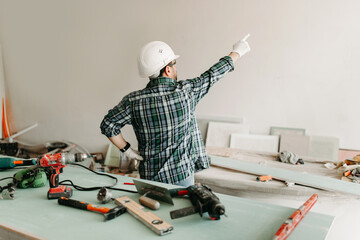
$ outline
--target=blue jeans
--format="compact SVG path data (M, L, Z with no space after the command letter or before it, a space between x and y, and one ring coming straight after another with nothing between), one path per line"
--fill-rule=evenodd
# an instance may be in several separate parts
M186 187L190 187L188 186L194 185L194 174L191 175L187 178L175 184L176 185Z

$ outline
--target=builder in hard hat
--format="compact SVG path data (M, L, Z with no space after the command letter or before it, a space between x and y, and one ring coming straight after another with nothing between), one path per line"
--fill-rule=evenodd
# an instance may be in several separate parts
M146 88L131 93L124 97L120 103L108 112L100 125L102 133L129 158L140 160L139 171L141 178L156 181L184 186L186 187L194 184L194 172L210 167L204 145L194 113L196 105L208 92L211 86L227 73L233 70L235 61L251 50L246 40L248 36L234 44L232 52L227 56L222 58L208 70L198 77L182 81L177 81L176 60L179 56L174 54L173 50L164 42L154 41L147 44L142 48L138 57L138 68L141 77L150 78ZM138 141L138 152L132 149L130 145L123 137L120 129L127 124L132 125Z

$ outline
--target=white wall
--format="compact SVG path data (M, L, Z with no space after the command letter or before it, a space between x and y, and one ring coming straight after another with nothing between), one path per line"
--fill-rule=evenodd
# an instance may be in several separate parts
M355 0L305 0L301 1L291 0L228 0L224 1L206 0L167 1L163 0L142 1L138 0L128 1L104 0L100 1L70 0L55 1L43 0L0 0L0 41L3 47L6 74L17 131L37 122L40 126L20 139L34 143L43 143L48 140L67 139L78 143L93 151L105 151L108 140L100 134L99 125L104 115L129 92L145 87L147 81L137 76L136 57L142 45L152 40L161 40L170 44L176 53L181 55L177 67L180 79L195 77L232 49L232 44L246 34L251 33L249 41L253 51L236 64L236 70L216 85L198 106L197 114L238 117L245 117L250 124L252 133L269 133L269 126L281 126L306 128L308 135L339 136L341 148L360 149L359 135L360 131L359 92L360 60L360 2ZM124 130L124 135L134 143L134 138L130 127Z

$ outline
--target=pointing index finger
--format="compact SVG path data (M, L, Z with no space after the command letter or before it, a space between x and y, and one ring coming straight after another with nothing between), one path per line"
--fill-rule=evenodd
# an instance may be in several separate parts
M242 40L242 41L246 41L250 36L250 34L247 34Z

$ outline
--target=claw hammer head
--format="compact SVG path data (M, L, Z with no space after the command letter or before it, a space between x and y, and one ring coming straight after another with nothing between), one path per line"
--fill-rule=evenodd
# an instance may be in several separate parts
M104 215L105 221L113 219L116 217L117 217L126 212L126 207L122 205L120 206L118 206L111 209L108 212L104 213Z

